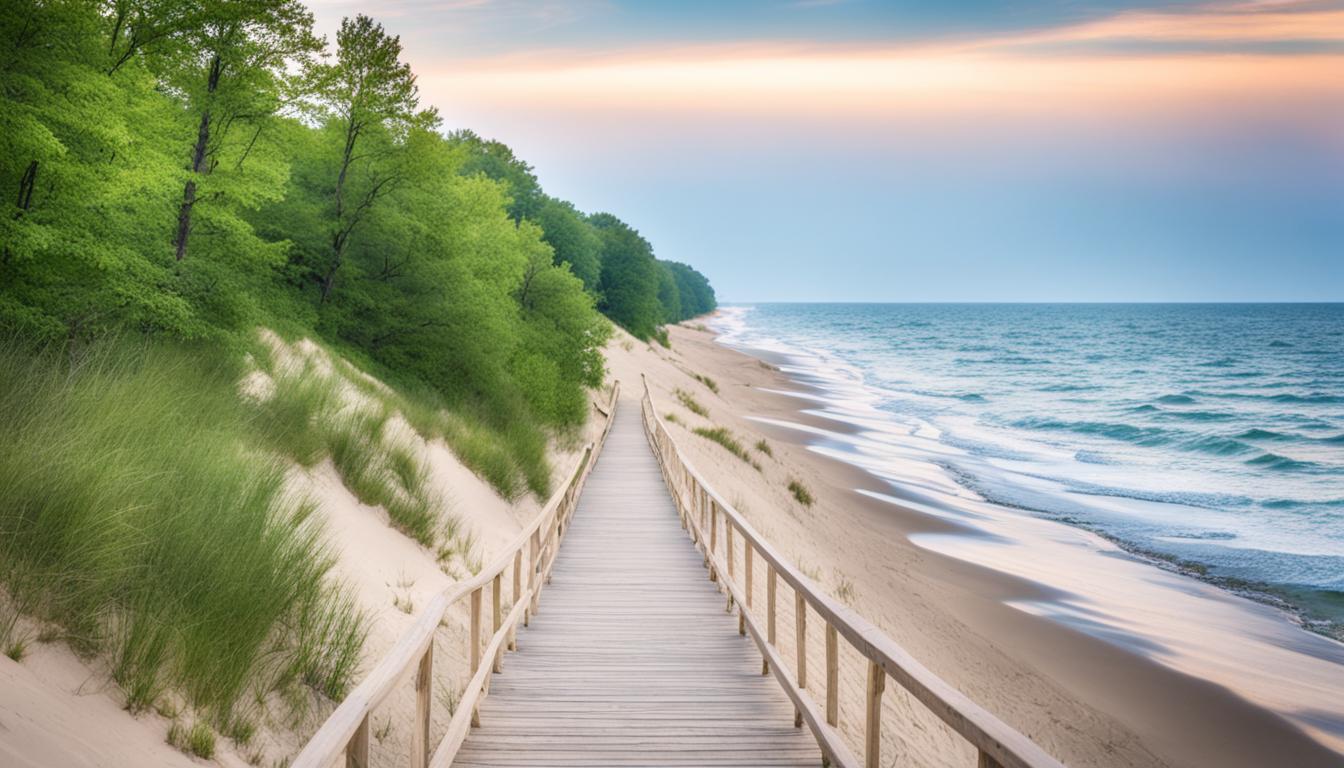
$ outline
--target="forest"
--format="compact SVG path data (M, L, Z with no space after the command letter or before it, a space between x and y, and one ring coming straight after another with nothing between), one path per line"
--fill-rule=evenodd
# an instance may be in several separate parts
M605 380L603 352L615 322L641 340L667 342L661 326L711 311L716 297L705 277L685 264L660 260L637 230L610 213L589 214L543 191L532 168L503 143L445 127L435 109L423 103L398 38L369 16L346 17L332 41L314 34L312 12L296 0L0 0L0 273L0 577L0 650L18 661L35 637L61 638L80 655L103 655L132 712L162 705L164 691L177 691L214 728L243 744L257 721L256 703L300 688L338 699L353 680L366 621L328 576L332 563L309 503L285 493L286 472L330 457L350 490L425 547L442 546L443 505L424 492L424 468L386 446L381 430L394 406L425 439L439 438L506 499L550 494L549 443L573 434L589 415L588 392ZM367 420L332 422L332 385L298 375L279 380L270 401L244 406L238 390L243 375L271 365L259 328L290 340L313 339L345 366L374 374L393 388L368 390L382 408Z
M12 206L0 220L0 328L29 342L80 345L113 333L236 345L259 325L316 336L439 392L451 404L481 404L488 413L523 408L542 424L559 427L583 418L582 388L601 382L605 315L643 340L656 336L659 326L712 310L714 294L703 275L681 263L660 261L638 231L609 213L589 215L543 192L532 169L505 145L464 130L446 131L434 108L423 105L399 40L368 16L347 17L331 42L314 35L312 14L298 0L54 0L3 0L4 60L0 67L0 188Z

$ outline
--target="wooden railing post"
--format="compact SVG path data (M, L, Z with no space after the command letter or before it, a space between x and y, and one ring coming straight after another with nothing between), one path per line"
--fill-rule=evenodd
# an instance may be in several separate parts
M744 559L744 577L745 607L739 611L739 635L746 635L746 612L751 609L753 602L753 582L754 578L753 551L753 546L749 538L743 535Z
M512 583L512 604L516 605L521 597L521 578L522 550L520 549L514 553ZM511 625L510 636L508 646L510 651L517 651L517 636L516 621Z
M799 688L805 690L807 686L806 628L807 608L806 598L800 589L795 589L795 606L797 681ZM795 708L794 727L802 727L802 710Z
M471 593L470 602L469 656L471 676L474 676L480 665L481 646L480 641L481 629L482 589L478 588ZM473 705L472 720L472 726L479 726L479 718L477 710Z
M531 589L531 597L529 610L524 617L524 627L529 625L529 614L533 615L537 612L539 600L539 593L538 574L541 566L538 560L541 552L539 530L533 532L530 543L529 575L528 582Z
M713 557L717 551L718 531L718 504L710 498L709 502L710 516L710 538L708 554L709 554L709 577L711 581L718 582L718 576Z
M498 632L502 624L501 597L502 574L496 574L492 583L492 603L493 615L492 636ZM499 648L496 652L493 662L493 672L498 673L502 671L502 663L503 649Z
M836 627L828 621L826 628L826 722L833 727L838 727L838 633Z
M369 738L370 730L369 715L366 714L348 744L346 750L346 768L369 768L369 757L370 743Z
M865 768L880 768L881 733L881 717L882 699L886 677L885 670L875 661L870 660L868 667L866 723L865 740Z
M416 713L413 728L411 764L413 768L427 768L430 755L430 743L429 734L431 718L430 706L431 702L433 645L432 640L420 660L415 683L416 703Z
M776 601L777 577L773 563L767 563L767 640L769 645L773 647L776 645ZM762 675L769 674L769 664L767 660L763 660Z
M733 538L733 525L730 519L725 516L724 524L725 532L725 548L727 563L728 577L729 581L733 581L735 577L735 556Z

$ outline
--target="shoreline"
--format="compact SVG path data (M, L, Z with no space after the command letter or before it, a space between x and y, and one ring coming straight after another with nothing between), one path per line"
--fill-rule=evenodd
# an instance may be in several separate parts
M656 370L649 372L660 408L680 413L671 391L692 386L698 373L719 383L710 416L751 442L758 438L789 446L762 473L743 472L722 458L722 450L684 430L677 440L703 457L711 477L772 540L801 551L800 566L834 570L826 586L859 594L855 607L952 684L1072 765L1187 765L1336 764L1344 747L1343 713L1327 706L1344 681L1344 666L1327 660L1338 644L1297 627L1278 611L1155 565L1084 529L968 499L963 509L939 508L929 490L936 478L912 476L897 484L864 466L843 444L862 445L863 427L824 412L816 389L779 369L789 362L766 350L757 355L718 343L713 332L676 326L670 350L649 349L692 381L690 385ZM1239 617L1250 617L1258 630L1274 624L1330 645L1310 653L1286 651L1270 659L1263 674L1239 681L1230 669L1209 670L1248 652L1245 646L1224 659L1217 636ZM1173 642L1189 625L1153 632L1154 616L1142 627L1125 627L1125 614L1143 615L1143 601L1158 603L1163 595L1181 595L1182 605L1205 605L1209 624L1189 642ZM1044 561L1059 555L1091 583L1080 586L1022 566L1004 567L1002 550L1025 547ZM817 505L800 514L777 490L776 463L814 488ZM1266 678L1303 679L1308 687L1300 702L1313 711L1284 716L1294 696ZM1139 589L1138 605L1105 605L1107 592ZM897 745L938 765L935 742L912 743ZM1213 648L1198 659L1192 648Z
M1130 555L1154 567L1216 587L1230 595L1250 600L1280 611L1285 621L1304 630L1337 642L1344 643L1344 622L1335 614L1324 611L1313 605L1309 597L1330 594L1321 590L1307 589L1296 592L1276 583L1212 574L1205 564L1173 554L1150 548L1113 533L1100 526L1074 516L1056 515L1028 506L1001 499L985 499L990 503L1006 508L1019 510L1036 518L1060 523L1082 530L1106 540ZM784 352L721 341L723 334L709 328L717 344L778 367L782 365L798 368L799 362ZM830 430L848 434L859 434L861 429L842 419L813 411L799 409L798 419L813 426L824 423ZM789 375L791 383L807 390L808 398L823 405L827 403L824 389L814 383Z

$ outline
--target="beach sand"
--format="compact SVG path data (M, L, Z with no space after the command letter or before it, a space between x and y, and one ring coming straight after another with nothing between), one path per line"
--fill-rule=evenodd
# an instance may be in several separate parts
M644 344L619 333L608 349L609 367L636 394L641 372L647 375L659 414L673 414L672 435L698 469L765 537L819 583L882 629L938 675L1071 766L1339 766L1344 760L1344 646L1295 627L1284 613L1145 562L1090 532L984 503L932 467L862 467L863 425L828 419L814 391L780 372L778 362L723 347L707 329L672 327L670 349ZM971 749L893 683L887 685L883 758L918 765L974 765ZM841 727L857 750L862 729L864 673L860 658L842 643ZM760 466L759 470L690 430L697 426L729 428ZM814 618L808 625L809 668L824 669L824 630ZM781 646L792 659L793 600L781 589ZM802 482L816 499L810 507L799 503L786 488L791 479ZM708 409L708 417L697 416L679 402L678 389ZM813 698L824 700L824 679L813 673ZM764 438L773 457L750 448ZM717 393L696 377L707 377L717 385Z

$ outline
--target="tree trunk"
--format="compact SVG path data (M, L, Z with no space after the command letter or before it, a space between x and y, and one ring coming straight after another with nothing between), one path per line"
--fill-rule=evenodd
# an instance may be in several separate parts
M26 212L30 209L37 176L39 168L39 161L34 158L27 167L20 181L16 203L17 209L14 216L15 220L21 219ZM8 263L12 255L8 242L6 242L0 255L4 263Z
M359 128L352 116L347 123L346 137L340 169L338 175L335 192L335 208L336 232L333 238L332 260L322 280L320 302L324 304L328 301L333 288L335 275L342 262L344 248L349 232L344 221L344 186L352 161L359 133Z
M175 239L175 254L177 262L183 260L185 255L190 234L193 208L196 200L196 176L201 175L204 169L210 131L211 112L207 103L202 113L189 170L193 176L185 183L183 198L179 211L177 231ZM221 60L217 54L212 60L208 78L207 100L216 92L221 72Z

